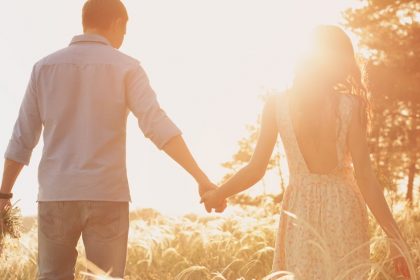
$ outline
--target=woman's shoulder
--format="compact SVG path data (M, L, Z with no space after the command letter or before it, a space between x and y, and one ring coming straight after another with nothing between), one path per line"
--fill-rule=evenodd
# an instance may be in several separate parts
M275 115L280 111L281 111L281 105L284 104L284 98L286 97L286 93L283 91L281 92L272 92L265 96L264 100L265 102L263 110L263 114L269 114L274 116Z
M266 104L277 105L275 104L283 103L288 97L289 99L290 91L291 90L286 90L278 92L268 94L266 101Z

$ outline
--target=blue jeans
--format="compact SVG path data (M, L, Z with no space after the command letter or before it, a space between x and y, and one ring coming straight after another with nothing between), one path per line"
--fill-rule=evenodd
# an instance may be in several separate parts
M128 231L129 223L129 207L128 202L82 201L54 201L52 202L38 202L38 280L45 280L71 280L75 279L75 266L78 254L76 248L78 241L82 235L87 260L106 272L111 272L109 276L123 278L124 274L127 252Z

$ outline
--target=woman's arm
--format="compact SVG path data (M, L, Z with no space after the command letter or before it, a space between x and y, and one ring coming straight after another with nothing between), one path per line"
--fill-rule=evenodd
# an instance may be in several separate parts
M370 209L380 225L389 238L400 239L401 235L400 233L383 194L382 189L375 175L370 162L367 140L367 136L366 129L364 128L360 119L360 108L359 103L354 109L349 130L349 147L353 162L357 183L366 203Z
M276 122L275 107L276 97L272 96L268 100L265 105L263 110L259 138L254 152L248 164L241 169L226 182L215 191L204 197L203 198L207 205L217 205L217 202L245 190L249 188L259 181L264 175L276 142L278 132Z
M366 128L362 124L360 117L360 112L361 108L359 104L353 108L354 110L349 130L349 146L353 162L357 183L366 203L375 217L377 221L388 237L396 241L399 246L399 250L395 246L391 246L391 254L394 259L394 264L396 272L403 274L408 280L409 276L409 271L407 263L400 253L400 250L403 250L403 255L408 256L407 249L397 225L388 206L380 185L372 169L370 162L367 140Z
M198 185L200 197L204 195L207 192L216 189L216 185L215 185L210 181L205 173L201 169L196 162L184 140L182 136L179 135L172 138L163 148L164 152L169 156L186 170L196 181ZM226 201L220 201L219 205L215 206L217 212L223 212L226 207ZM210 213L211 209L206 206L206 210Z

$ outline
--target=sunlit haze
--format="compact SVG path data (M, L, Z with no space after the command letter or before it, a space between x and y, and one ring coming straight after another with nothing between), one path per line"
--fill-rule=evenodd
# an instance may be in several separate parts
M220 164L230 159L237 148L237 141L246 135L245 125L255 123L263 105L258 97L270 90L281 90L288 86L291 80L294 61L303 44L305 36L316 24L325 23L339 24L341 19L340 12L355 1L322 0L318 1L288 1L268 0L264 1L222 0L205 1L189 0L168 1L156 0L126 0L126 4L130 18L126 38L121 50L141 61L157 94L162 107L180 128L193 153L205 172L216 182L220 181L226 171ZM0 18L2 44L0 48L0 103L2 115L0 122L1 133L0 152L4 155L33 64L38 60L56 50L67 46L73 36L81 33L81 8L84 1L63 1L49 0L31 1L15 0L3 3ZM139 207L153 207L166 214L182 214L188 212L205 213L199 202L197 187L189 175L143 137L135 119L130 115L128 127L127 150L128 173L132 197L132 209ZM30 166L23 171L14 188L15 199L25 215L36 214L37 168L43 146L41 141L34 151ZM266 185L270 192L279 192L277 176L267 174ZM253 192L261 191L261 185L253 188Z

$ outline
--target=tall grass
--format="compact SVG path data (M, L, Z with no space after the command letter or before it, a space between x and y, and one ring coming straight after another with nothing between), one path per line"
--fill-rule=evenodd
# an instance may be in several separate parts
M264 279L275 279L266 276L270 274L274 250L273 249L278 222L279 204L268 200L258 207L254 206L233 206L225 216L215 215L200 216L191 214L176 218L166 217L151 209L146 209L132 214L130 227L126 279L174 280L185 280ZM34 279L36 275L37 239L35 226L18 240L8 240L0 262L0 279ZM420 280L420 207L398 207L398 202L393 202L396 210L394 214L408 245L413 262L412 268ZM372 238L371 247L371 263L367 264L371 269L369 279L397 279L392 264L387 260L388 244L383 232L371 217L370 230ZM84 279L86 273L83 249L79 243L79 257L77 265L77 279ZM291 275L284 274L286 279L293 279Z

